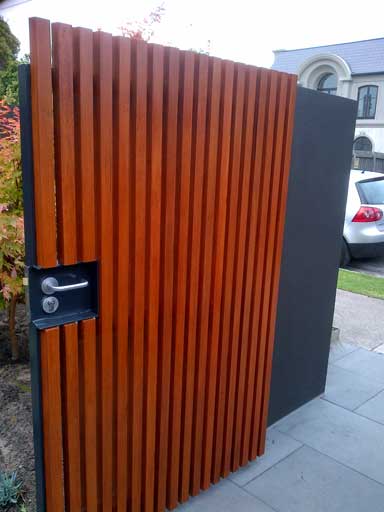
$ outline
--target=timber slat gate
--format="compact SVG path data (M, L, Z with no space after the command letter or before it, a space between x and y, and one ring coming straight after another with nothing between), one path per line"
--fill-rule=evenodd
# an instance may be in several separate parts
M107 34L35 18L30 20L31 50L31 88L34 200L35 255L29 263L42 269L98 261L99 314L93 318L40 329L32 341L36 387L34 401L38 462L42 464L40 512L118 511L147 512L170 510L264 452L274 334L296 90L296 76Z

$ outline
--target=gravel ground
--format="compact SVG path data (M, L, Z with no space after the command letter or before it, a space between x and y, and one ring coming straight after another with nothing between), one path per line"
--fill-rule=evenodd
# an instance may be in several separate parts
M4 311L0 312L0 470L8 472L17 471L19 477L24 483L23 488L26 508L28 512L36 512L35 501L35 486L33 440L30 371L27 361L28 357L27 338L27 327L28 323L25 312L25 306L19 305L17 309L17 335L19 340L21 356L21 362L10 364L10 349L6 315Z

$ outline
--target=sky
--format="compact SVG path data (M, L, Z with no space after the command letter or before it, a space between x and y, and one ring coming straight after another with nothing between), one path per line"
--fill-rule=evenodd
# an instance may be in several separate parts
M306 0L253 0L236 0L229 2L222 0L113 0L96 1L84 0L31 0L10 8L5 8L12 0L7 0L0 5L0 12L9 22L13 31L22 43L21 53L28 53L28 16L36 16L95 29L99 28L118 35L120 26L127 20L141 19L162 2L166 10L161 23L157 26L153 42L172 45L184 49L208 49L212 55L269 68L273 62L273 50L299 48L380 37L384 37L384 0L372 0L368 2L353 0Z

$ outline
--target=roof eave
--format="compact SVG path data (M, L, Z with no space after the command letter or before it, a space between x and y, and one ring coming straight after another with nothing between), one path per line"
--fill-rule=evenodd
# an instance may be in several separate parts
M384 74L384 70L380 71L370 72L362 72L356 73L352 72L351 75L354 76L355 76L378 75Z

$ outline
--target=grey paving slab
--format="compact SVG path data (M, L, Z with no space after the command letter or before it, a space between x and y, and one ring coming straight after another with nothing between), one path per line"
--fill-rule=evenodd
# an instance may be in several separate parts
M229 480L225 480L214 486L208 490L195 497L190 499L187 503L178 507L176 512L235 512L275 512L272 508L265 504L257 498L252 496Z
M261 499L280 512L382 512L384 501L384 486L379 484L308 447L304 446L248 484L245 489Z
M326 387L323 398L331 402L351 410L355 409L374 396L384 388L384 383L380 383L367 377L343 368L331 364L328 368Z
M267 432L266 446L265 455L261 456L255 461L250 463L246 466L231 474L229 478L240 486L244 486L253 479L264 472L271 467L297 449L303 444L273 428L269 428Z
M369 349L373 349L384 343L384 300L369 297L341 290L337 290L333 325L340 329L340 340L348 342L352 341Z
M354 345L349 343L339 341L331 344L329 358L329 363L332 363L354 351L360 348L356 345Z
M382 423L384 426L384 391L374 397L358 408L357 408L355 412L373 420Z
M384 355L379 353L372 352L365 349L358 349L339 360L334 363L334 365L354 372L360 375L384 384Z
M289 415L278 423L275 428L291 436L295 439L306 444L348 466L379 482L384 484L384 426L322 399L316 399Z

